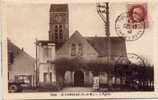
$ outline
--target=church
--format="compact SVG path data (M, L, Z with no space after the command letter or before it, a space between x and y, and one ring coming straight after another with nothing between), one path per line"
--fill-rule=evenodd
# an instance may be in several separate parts
M37 56L36 67L36 71L37 81L38 85L43 86L50 84L51 85L55 85L60 84L64 86L92 86L93 84L94 73L90 70L87 70L82 67L78 64L77 63L73 65L74 69L76 68L77 70L63 70L62 75L57 73L59 72L56 70L58 66L54 63L56 60L63 59L75 59L87 61L95 61L106 62L108 58L108 39L107 37L96 37L98 36L90 37L85 37L77 30L71 35L73 36L69 36L69 12L68 5L66 4L52 4L50 7L50 11L49 36L49 40L41 41L42 40L37 40L36 45L36 52ZM110 39L110 62L115 63L119 57L122 57L127 58L126 44L125 39L124 37L109 37ZM106 72L100 72L99 75L100 83L103 84L107 84L108 78L107 79L108 75ZM113 83L114 79L110 79L111 83ZM62 66L67 66L71 64L66 64ZM63 68L67 68L65 67L60 67ZM118 82L119 84L119 80L117 80Z

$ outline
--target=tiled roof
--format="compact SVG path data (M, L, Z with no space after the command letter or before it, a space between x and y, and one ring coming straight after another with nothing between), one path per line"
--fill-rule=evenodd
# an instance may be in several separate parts
M23 49L21 49L13 43L8 39L7 43L8 41L8 52L12 52L14 55L14 56L18 55L21 51Z
M85 37L86 39L91 45L99 54L101 56L107 56L108 52L108 47L107 42L108 44L108 38L106 37ZM121 37L110 37L110 43L111 49L110 47L111 51L110 49L111 53L111 56L126 56L126 49L125 38Z
M11 56L9 56L9 53L13 53L13 59L14 59L12 63L10 64L9 64L8 68L10 69L8 70L16 73L17 71L17 73L21 73L21 74L25 72L29 73L33 73L34 69L35 58L34 58L28 54L22 49L21 49L12 42L9 40L8 41L8 52L9 50L8 55L8 61L9 61Z

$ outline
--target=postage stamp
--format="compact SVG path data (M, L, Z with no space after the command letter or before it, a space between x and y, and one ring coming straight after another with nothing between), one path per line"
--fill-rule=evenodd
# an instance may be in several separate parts
M139 23L143 21L144 21L145 27L146 29L148 26L148 19L147 4L145 3L141 4L128 4L128 15L129 13L128 17L129 15L128 19L129 18L131 22L135 23Z
M128 41L134 41L139 39L144 33L146 28L148 28L149 24L148 21L147 4L145 3L141 4L137 4L138 3L134 4L128 4L127 6L128 10L126 14L125 13L120 15L116 20L115 25L116 32L119 36L123 36L127 38L125 39Z
M57 98L61 99L102 98L129 98L133 97L138 98L156 97L158 92L156 83L158 80L154 79L158 74L155 74L154 68L158 69L156 63L158 56L155 60L156 50L153 44L158 39L152 36L158 36L155 27L147 27L149 19L152 15L152 20L157 23L150 26L158 25L158 16L156 7L158 3L149 2L141 3L137 1L134 5L127 2L101 2L79 1L77 2L73 0L70 3L65 0L61 2L54 1L45 3L33 3L33 2L26 1L30 3L16 2L11 2L7 1L2 3L3 39L3 53L4 93L5 100L12 99L20 100L27 99L48 99ZM135 41L133 42L127 42L129 41Z

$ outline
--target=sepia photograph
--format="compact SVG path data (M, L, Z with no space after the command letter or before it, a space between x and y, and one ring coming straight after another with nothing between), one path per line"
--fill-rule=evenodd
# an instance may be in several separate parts
M20 93L70 93L85 93L87 92L89 96L95 96L91 93L120 93L124 92L128 93L135 92L155 92L154 67L154 29L154 19L153 17L156 4L147 2L106 2L72 3L14 3L5 3L6 26L7 54L7 76L7 88L9 94ZM67 96L71 96L71 94L62 94Z

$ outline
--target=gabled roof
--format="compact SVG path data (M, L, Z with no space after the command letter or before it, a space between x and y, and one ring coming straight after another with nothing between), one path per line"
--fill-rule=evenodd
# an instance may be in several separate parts
M14 55L15 56L19 54L22 49L21 49L17 46L10 40L8 38L7 42L8 48L8 52L12 52Z
M35 58L34 58L24 51L23 48L21 49L12 42L13 41L8 40L8 44L7 42L8 48L8 53L11 52L13 53L14 57L15 58L21 56L19 57L23 56L27 57L29 59L31 59L29 60L34 62L35 60Z
M72 35L69 40L65 42L65 44L68 43L72 42L72 40L75 41L84 41L84 40L100 55L98 56L102 56L103 57L108 56L108 38L106 37L85 37L80 34L80 32L76 31L75 31ZM111 51L110 49L111 53L111 56L118 56L116 57L125 56L126 58L127 54L126 47L125 38L123 37L110 37L110 45L111 49L110 47ZM64 52L63 50L62 52Z
M86 39L91 45L99 54L101 56L107 56L108 54L108 47L107 42L108 44L108 38L106 37L85 37ZM110 49L111 53L111 56L126 56L126 49L125 38L121 37L110 37L110 43L111 49L110 47L111 51Z
M9 40L8 41L8 52L9 50L8 55L8 71L10 72L10 76L9 79L14 79L14 75L16 74L23 75L33 75L34 71L34 65L36 60L34 59L36 58L34 58L28 54L22 49L21 49L12 42ZM13 59L14 59L12 63L9 64L9 61L11 56L9 56L9 53L13 53Z

